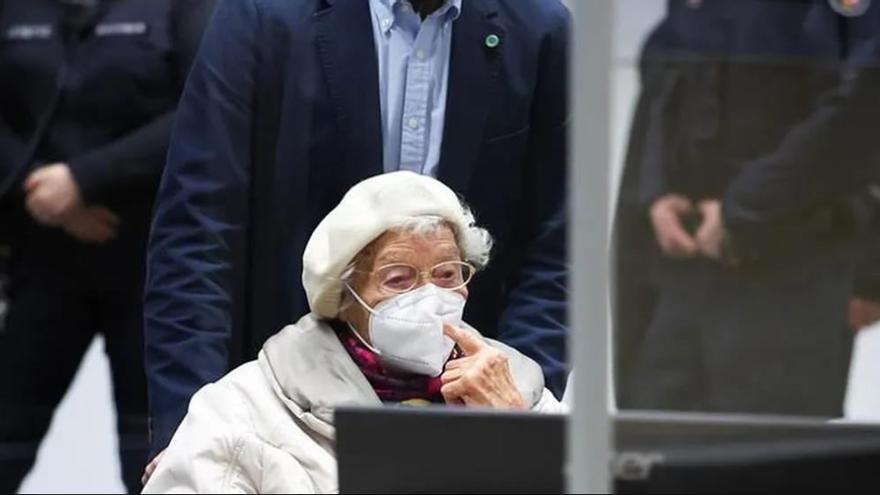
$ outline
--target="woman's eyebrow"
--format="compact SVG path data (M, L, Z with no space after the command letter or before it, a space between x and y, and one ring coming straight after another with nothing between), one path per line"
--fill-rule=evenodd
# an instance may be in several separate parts
M376 262L377 265L406 261L408 257L404 251L396 250L394 251L388 251L384 253L377 257Z
M450 244L445 246L440 246L438 249L438 254L442 257L461 257L461 250L455 244Z

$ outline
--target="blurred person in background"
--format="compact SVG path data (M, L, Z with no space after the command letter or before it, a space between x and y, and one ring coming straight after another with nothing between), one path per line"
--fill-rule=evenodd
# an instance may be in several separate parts
M4 237L9 245L9 313L0 340L0 493L14 493L34 463L36 453L89 345L97 334L103 336L111 368L123 478L129 492L139 492L139 479L148 451L147 401L143 362L142 299L145 248L153 197L162 171L177 102L212 4L211 0L1 0L0 5L0 177Z
M493 264L472 284L465 319L483 334L509 345L541 364L549 389L560 396L566 380L566 172L568 11L557 0L220 0L183 97L159 194L150 242L145 300L145 336L154 452L163 450L183 418L193 393L227 373L230 367L255 358L269 336L309 311L301 280L302 253L312 231L352 185L377 174L406 170L434 177L470 201L496 240Z
M632 408L841 416L853 337L847 328L848 304L854 293L856 253L865 245L867 190L879 162L875 128L880 120L880 80L876 66L879 60L880 7L867 1L675 0L658 30L663 32L662 46L652 52L649 74L633 139L642 143L627 163L621 200L640 205L642 225L650 225L660 255L653 258L656 289L652 320L644 336L629 395ZM618 294L619 311L624 310L629 296Z

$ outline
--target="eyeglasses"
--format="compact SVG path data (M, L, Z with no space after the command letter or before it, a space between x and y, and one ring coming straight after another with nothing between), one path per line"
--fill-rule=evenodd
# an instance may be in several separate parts
M385 265L372 272L358 271L370 275L377 284L385 291L398 294L406 293L420 286L422 282L429 282L443 289L453 291L465 287L472 279L476 271L475 267L469 263L458 261L450 261L438 264L426 271L421 271L416 267L408 264L400 263Z

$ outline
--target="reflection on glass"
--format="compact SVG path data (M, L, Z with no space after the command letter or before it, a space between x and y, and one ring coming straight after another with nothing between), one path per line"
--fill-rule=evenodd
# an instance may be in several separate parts
M880 320L880 253L877 186L880 162L880 7L865 0L673 0L644 43L639 64L640 93L635 106L619 198L615 230L617 262L616 323L618 400L623 408L827 416L842 416L855 334Z

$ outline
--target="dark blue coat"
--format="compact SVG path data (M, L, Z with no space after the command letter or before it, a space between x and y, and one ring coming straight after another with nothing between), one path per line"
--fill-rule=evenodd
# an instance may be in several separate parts
M193 391L224 374L231 364L253 358L267 337L309 311L300 282L304 244L319 221L354 183L382 172L382 145L376 53L366 0L221 0L185 90L158 199L149 253L145 304L147 359L155 449L164 446L183 416ZM493 263L473 284L466 319L480 330L520 349L543 365L550 386L558 392L564 384L566 281L565 193L567 12L559 2L544 0L467 0L453 32L450 81L439 178L463 196L497 240ZM486 37L494 32L503 40L497 48L487 48Z

